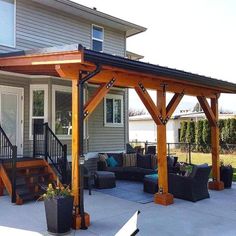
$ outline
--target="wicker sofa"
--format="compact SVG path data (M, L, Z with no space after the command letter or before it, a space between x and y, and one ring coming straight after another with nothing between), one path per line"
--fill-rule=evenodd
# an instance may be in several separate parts
M116 179L124 180L143 181L145 175L157 174L157 167L156 156L150 154L144 155L142 155L138 153L132 154L137 156L137 160L136 163L131 166L127 166L125 165L126 159L129 154L119 153L106 153L109 159L111 156L117 161L118 165L114 167L109 167L105 161L98 160L98 171L109 171L115 173ZM168 168L170 172L172 172L174 168L174 166L177 160L177 158L168 158Z

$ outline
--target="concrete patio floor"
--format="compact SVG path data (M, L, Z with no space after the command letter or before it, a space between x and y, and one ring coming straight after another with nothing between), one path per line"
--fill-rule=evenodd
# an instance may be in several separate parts
M159 235L163 236L168 235L195 235L199 236L236 235L236 184L233 184L233 188L219 192L215 191L210 191L211 198L194 203L182 200L176 199L173 205L166 207L152 203L144 204L137 203L114 197L99 192L93 191L91 196L85 193L85 210L91 214L91 225L87 231L72 231L70 235L91 236L113 236L133 214L137 210L141 211L138 222L140 232L138 235L150 236L155 235ZM44 208L43 202L38 202L30 203L20 206L12 205L8 196L0 197L0 236L11 236L15 235L20 236L34 236L47 235Z

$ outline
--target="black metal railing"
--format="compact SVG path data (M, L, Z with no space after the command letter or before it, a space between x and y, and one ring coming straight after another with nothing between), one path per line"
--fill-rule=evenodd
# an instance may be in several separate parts
M61 142L50 128L47 122L42 125L35 124L34 126L33 139L33 157L44 157L46 161L53 165L53 166L59 175L62 183L66 183L67 181L67 145L63 145Z
M194 145L190 143L184 142L178 142L174 143L167 143L167 156L171 156L176 155L175 150L180 149L181 149L182 152L186 153L186 162L191 163L191 152L193 151L194 147ZM139 147L139 148L142 152L146 154L150 153L152 154L157 153L157 142L139 141L134 141L129 143L134 147Z
M16 168L17 150L17 146L13 145L7 136L0 124L0 159L2 163L2 164L6 164L11 170L11 176L12 194L12 200L11 198L12 203L15 203L16 201Z

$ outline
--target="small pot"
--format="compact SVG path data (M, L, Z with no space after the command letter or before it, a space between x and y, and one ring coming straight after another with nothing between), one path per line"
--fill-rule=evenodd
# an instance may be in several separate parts
M73 199L72 195L67 197L56 199L57 198L47 199L44 200L46 216L48 232L54 234L64 234L70 232L72 223L73 200Z
M224 187L227 188L231 188L232 184L233 172L233 168L230 166L221 166L220 169L220 180L224 182Z

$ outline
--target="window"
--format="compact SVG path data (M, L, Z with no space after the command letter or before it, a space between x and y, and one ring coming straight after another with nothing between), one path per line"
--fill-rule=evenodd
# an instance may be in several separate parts
M105 126L113 126L111 127L118 126L123 126L123 97L122 95L118 95L110 94L106 96L104 104L104 109L105 113L104 117L105 121Z
M15 47L15 0L0 0L0 45Z
M52 127L56 135L57 135L62 139L70 139L72 134L72 91L71 87L57 85L53 85L52 88ZM87 136L87 133L86 122L84 122L84 138L88 137ZM84 102L86 102L86 89L84 89Z
M104 36L104 32L103 28L98 26L92 25L92 49L95 51L102 52L103 50L103 44Z
M41 125L47 122L47 118L48 110L47 112L48 102L48 89L47 85L31 85L30 88L30 135L31 139L34 131L34 125Z
M52 126L54 130L56 135L62 136L71 136L72 134L72 94L71 87L69 87L53 85L52 90L52 105L53 109L52 110Z

